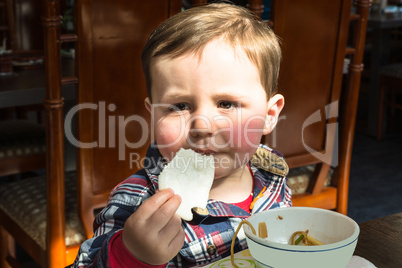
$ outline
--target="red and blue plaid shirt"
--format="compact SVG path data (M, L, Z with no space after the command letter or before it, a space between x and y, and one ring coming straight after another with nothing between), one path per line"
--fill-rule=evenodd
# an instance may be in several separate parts
M282 207L291 206L291 192L286 183L286 176L288 169L282 155L261 144L250 163L251 170L254 176L254 188L253 192L254 198L266 187L263 197L256 202L250 214L244 210L234 205L209 199L207 206L207 211L194 211L194 219L190 222L182 221L182 226L185 232L185 239L184 244L178 255L168 263L166 267L181 267L198 266L219 260L230 255L230 250L232 238L240 222L253 214L264 210ZM158 177L163 168L163 162L159 152L155 147L151 146L148 150L144 168L115 187L111 194L107 205L96 218L94 224L94 237L84 242L81 246L73 267L77 268L88 267L110 267L109 252L109 243L114 235L123 229L125 222L138 208L144 201L154 194L158 187ZM243 250L247 247L244 233L240 231L235 243L235 252Z

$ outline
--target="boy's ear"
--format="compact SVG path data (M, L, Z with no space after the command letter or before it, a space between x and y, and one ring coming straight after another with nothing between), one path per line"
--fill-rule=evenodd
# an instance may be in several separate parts
M280 94L276 94L270 98L268 102L268 109L265 123L263 131L263 135L266 135L270 133L275 127L278 121L279 115L282 110L284 106L284 97Z
M146 97L144 101L146 109L150 112L151 112L151 103L149 99L149 97Z

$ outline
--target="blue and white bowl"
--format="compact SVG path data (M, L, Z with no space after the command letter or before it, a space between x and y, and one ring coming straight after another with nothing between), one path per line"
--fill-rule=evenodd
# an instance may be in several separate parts
M255 228L257 232L257 236L253 234L249 226L243 224L247 242L251 254L259 267L289 268L294 267L325 268L344 268L347 264L352 256L356 246L360 229L356 222L350 218L342 214L328 210L315 208L303 207L291 207L268 210L252 215L248 220ZM304 231L308 229L310 235L322 242L326 245L312 246L305 246L289 245L291 235L296 231ZM268 238L263 239L258 236L258 224L265 221L268 231Z

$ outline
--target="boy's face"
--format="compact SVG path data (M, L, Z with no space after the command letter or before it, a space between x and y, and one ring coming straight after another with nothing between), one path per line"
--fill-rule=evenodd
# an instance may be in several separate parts
M268 134L275 125L270 123L275 121L282 107L267 101L267 96L260 82L258 70L249 60L243 51L239 50L235 53L232 47L221 41L217 40L207 44L201 57L197 55L187 55L173 59L161 57L154 61L151 69L152 85L152 104L146 98L146 105L152 114L153 120L153 130L158 147L163 157L170 161L180 148L192 149L203 154L213 154L215 161L215 179L226 177L247 163L255 152L261 140L262 134ZM279 98L281 102L283 106L283 98Z

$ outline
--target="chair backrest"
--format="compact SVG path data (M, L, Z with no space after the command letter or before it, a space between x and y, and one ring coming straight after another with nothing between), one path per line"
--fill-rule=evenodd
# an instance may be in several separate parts
M48 263L49 267L63 267L73 261L78 248L65 249L64 189L64 175L63 122L69 129L72 118L77 118L77 136L70 140L78 147L77 172L78 210L88 238L92 235L92 225L94 218L94 209L104 206L111 191L114 186L139 169L148 144L147 123L148 113L145 109L144 102L146 95L145 81L142 74L140 55L143 47L152 29L173 14L181 11L181 0L159 0L139 1L79 0L75 1L75 24L76 34L60 35L60 22L59 1L50 0L45 3L44 11L47 93L45 104L47 112L47 152L48 198L47 235ZM60 78L60 41L76 41L76 77ZM61 95L61 85L77 82L77 101L79 105L70 110L65 123L63 116L63 99ZM68 252L62 257L59 252Z
M350 25L352 20L358 21L359 25L352 34L354 43L364 41L368 11L371 1L355 1L358 8L357 15L352 14L352 1L348 0L323 1L313 0L291 1L287 0L272 0L272 18L273 30L281 40L283 56L279 80L279 92L284 95L286 104L275 131L264 140L263 142L284 154L290 168L316 164L314 173L306 193L292 196L294 205L320 207L330 209L336 209L346 215L349 168L353 137L354 125L359 87L363 47L354 45L354 49L347 49ZM338 178L333 180L332 187L324 188L324 183L331 165L339 169L335 173ZM349 53L351 58L348 76L353 79L353 83L349 81L342 84L343 78L344 59L348 57ZM353 99L345 95L349 94L357 95ZM344 113L344 117L339 117L340 112Z
M80 79L78 91L78 102L83 105L90 104L96 107L79 110L78 125L78 136L80 141L86 143L97 143L91 148L79 148L78 168L80 205L80 214L83 219L87 234L92 234L93 213L91 209L103 206L109 195L112 188L139 169L149 143L148 127L149 113L145 108L144 103L146 96L146 87L140 58L142 49L150 32L159 24L169 16L181 11L181 1L82 1L75 2L78 36L77 59L78 75Z
M322 110L329 104L339 100L341 88L342 74L350 9L347 5L342 5L343 1L316 1L312 0L294 1L286 0L282 1L274 1L272 18L274 31L280 37L283 56L279 80L279 92L284 95L286 104L276 129L266 142L271 146L278 149L285 155L290 168L306 164L307 157L313 163L320 162L306 149L306 145L316 152L324 152L326 148L326 141L328 137L326 129L327 122L325 114ZM316 120L312 117L318 110L320 119Z

